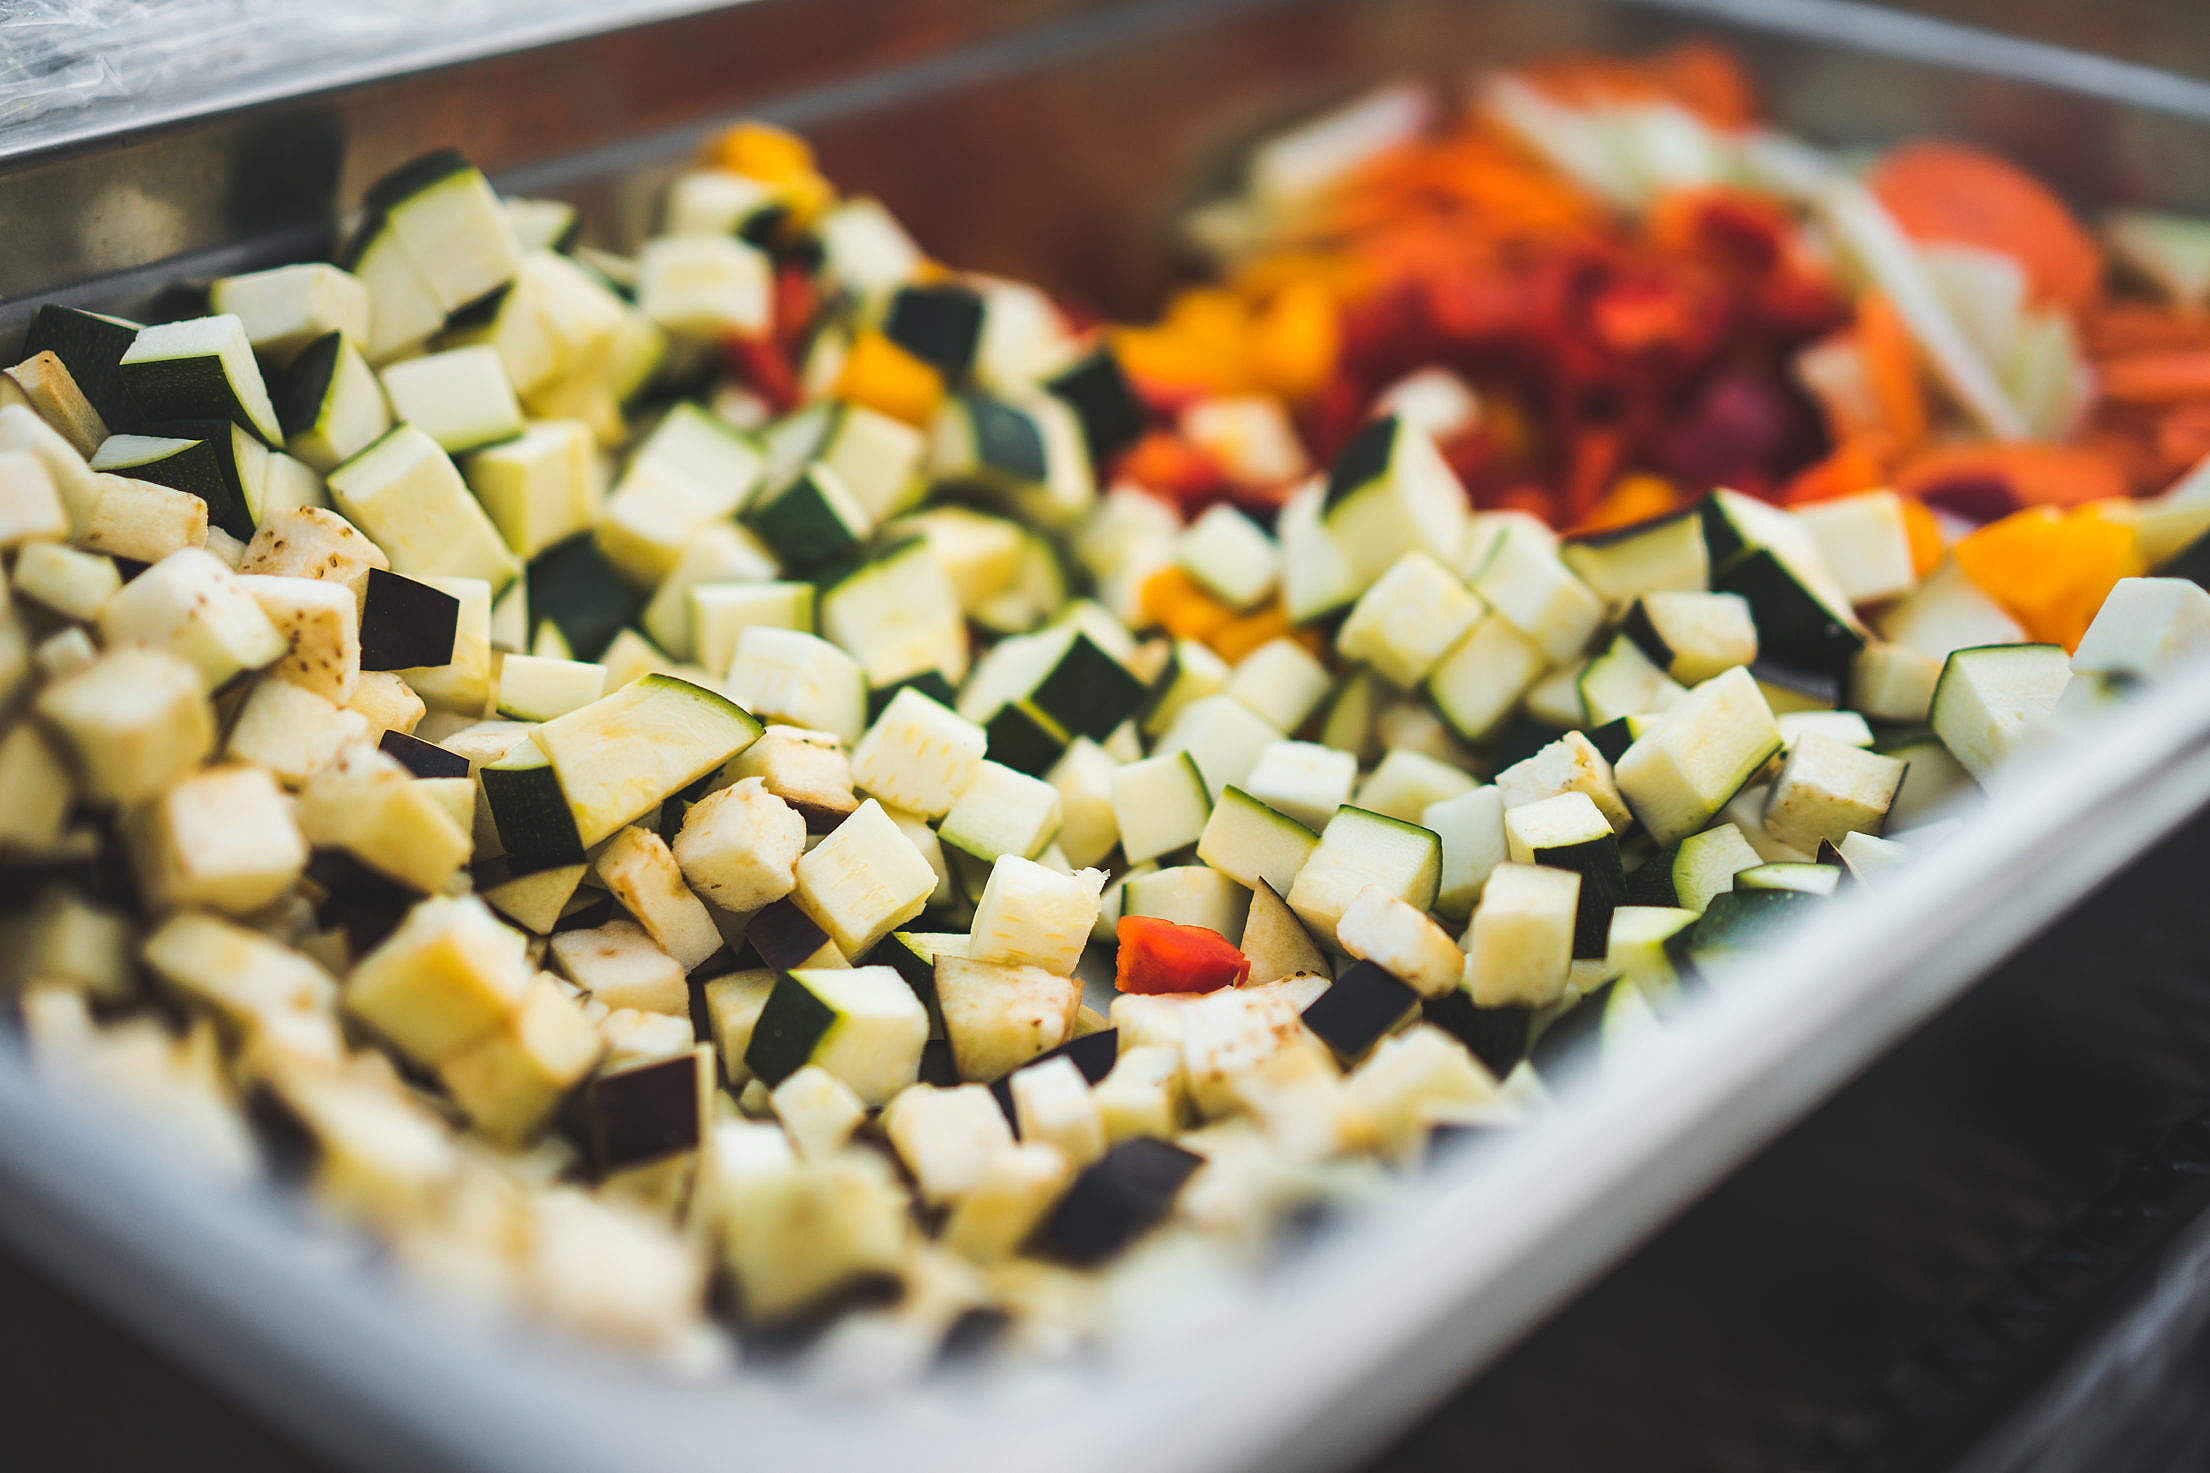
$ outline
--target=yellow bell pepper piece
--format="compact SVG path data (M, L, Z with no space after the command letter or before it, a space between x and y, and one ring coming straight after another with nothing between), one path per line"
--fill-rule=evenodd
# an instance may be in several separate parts
M859 404L924 429L944 396L944 384L939 370L872 328L859 334L853 341L832 391L835 397Z
M2030 638L2074 649L2116 581L2142 573L2144 567L2134 530L2088 505L2066 512L2047 506L2025 509L1971 533L1957 544L1954 554L1962 571L2024 626Z

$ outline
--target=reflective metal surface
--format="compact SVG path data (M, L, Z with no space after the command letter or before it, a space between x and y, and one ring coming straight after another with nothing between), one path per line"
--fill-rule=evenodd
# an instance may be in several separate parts
M2145 845L2210 800L2210 682L2157 692L2096 736L2091 763L2061 752L2011 786L1902 888L1844 902L1792 938L1759 983L1727 989L1648 1054L1572 1093L1541 1123L1444 1168L1298 1254L1248 1309L1203 1326L1202 1349L835 1406L760 1377L684 1386L537 1336L462 1323L300 1229L296 1206L212 1195L0 1052L0 1225L70 1281L334 1456L360 1467L610 1470L659 1464L935 1468L1290 1470L1335 1466L1385 1436ZM2210 205L2210 88L2180 78L1826 0L1597 4L1534 0L1144 0L1128 4L757 1L734 9L288 101L28 158L0 170L0 209L19 232L0 274L12 320L52 291L113 305L176 273L300 253L369 177L429 145L460 142L509 186L582 199L616 234L640 221L652 179L718 119L758 110L806 125L840 180L880 194L947 260L1027 274L1121 308L1139 306L1173 267L1163 223L1257 129L1384 76L1447 76L1565 46L1634 47L1714 31L1743 47L1785 124L1825 143L1872 143L1923 130L1974 136L2020 156L2084 200Z

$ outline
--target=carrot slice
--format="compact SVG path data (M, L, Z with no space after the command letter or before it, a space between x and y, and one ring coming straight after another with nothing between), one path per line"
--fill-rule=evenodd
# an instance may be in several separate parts
M1922 579L1929 575L1942 561L1946 549L1939 520L1923 502L1906 498L1901 503L1906 532L1915 576Z
M2074 505L2128 495L2128 481L2123 469L2109 454L2095 447L2012 440L1930 450L1906 466L1898 479L1898 490L1968 514L1985 509L1998 514L2021 507Z
M1880 157L1866 182L1904 231L1918 239L1978 246L2014 257L2025 268L2033 295L2042 304L2075 309L2096 297L2105 267L2100 249L2054 192L2013 163L1981 149L1952 141L1924 140L1901 145Z
M2160 404L2210 398L2210 348L2150 350L2107 359L2099 365L2100 386L2106 398L2123 403Z
M1909 328L1884 293L1869 290L1860 298L1855 332L1870 391L1898 451L1906 453L1917 448L1927 436L1930 418L1922 373Z

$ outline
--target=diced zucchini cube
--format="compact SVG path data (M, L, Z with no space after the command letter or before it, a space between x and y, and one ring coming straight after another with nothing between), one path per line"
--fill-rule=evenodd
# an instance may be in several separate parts
M337 985L330 975L305 955L245 927L202 912L188 911L172 916L146 937L140 953L153 972L190 1002L208 1008L239 1029L249 1032L277 1017L324 1011L337 999Z
M1236 664L1225 692L1283 732L1293 731L1302 726L1327 695L1333 681L1325 665L1294 639L1283 637L1268 641Z
M462 467L464 478L513 554L526 560L589 527L597 516L604 494L595 447L588 426L574 420L544 420L528 424L513 439L474 451Z
M1330 818L1309 858L1298 872L1284 898L1291 908L1322 941L1333 942L1343 910L1369 885L1380 885L1385 891L1425 911L1434 904L1440 879L1440 841L1433 832L1409 823L1345 806Z
M1572 958L1581 877L1574 871L1507 862L1494 868L1475 911L1466 937L1466 984L1477 1006L1494 1007L1510 1004L1538 1007L1557 1001L1565 991Z
M2071 676L2071 666L2059 645L2019 644L1960 649L1949 655L1931 702L1930 722L1935 734L1975 779L1985 784L2005 759L2033 735L2054 708Z
M342 332L355 341L365 340L369 330L370 304L368 289L357 277L330 264L317 262L291 265L219 279L209 285L210 310L238 318L256 354L273 368L283 369L309 343L331 332Z
M1821 842L1837 843L1852 832L1876 832L1883 825L1903 777L1904 763L1816 733L1794 742L1768 797L1763 824L1774 836L1799 849L1815 852Z
M1617 833L1625 831L1634 819L1620 792L1614 768L1587 737L1576 731L1567 734L1497 774L1496 784L1507 810L1569 792L1584 793L1595 805Z
M1477 785L1471 775L1458 767L1407 747L1390 751L1357 790L1350 802L1354 807L1409 822L1419 822L1423 812L1433 804L1469 792Z
M313 775L300 792L297 808L298 823L310 844L320 849L341 849L386 878L426 894L438 893L467 861L473 849L469 828L458 822L435 795L435 789L411 777L398 763L378 753L369 753L364 760L344 760Z
M1497 612L1482 618L1443 658L1425 682L1429 700L1459 738L1475 743L1486 739L1510 716L1550 662L1542 650Z
M243 917L264 908L282 897L299 877L308 860L307 844L281 791L267 771L243 765L208 768L187 776L128 817L126 828L136 872L150 902L160 908L200 906Z
M1087 943L1097 917L1104 874L1091 868L1067 876L1014 854L999 855L975 908L966 956L975 961L1039 967L1060 975L1071 975Z
M988 1089L978 1083L942 1088L916 1084L899 1094L887 1104L882 1116L882 1129L913 1177L923 1201L935 1206L958 1201L981 1186L996 1156L1013 1148L1013 1134L1004 1114Z
M794 900L848 957L863 957L878 941L919 914L936 887L936 873L877 802L871 798L797 862Z
M490 346L468 346L423 355L386 365L380 377L395 418L418 427L450 455L456 456L513 438L524 431L523 411L498 351Z
M1174 551L1177 564L1203 587L1231 608L1244 611L1254 607L1272 592L1276 582L1278 553L1272 538L1245 514L1228 504L1220 502L1202 514L1178 537Z
M1171 752L1120 766L1112 773L1112 811L1125 858L1131 863L1140 863L1197 842L1205 829L1213 806L1193 756L1185 752Z
M818 614L823 635L855 657L871 685L884 688L925 672L937 671L955 685L966 677L969 656L968 633L957 595L946 572L934 562L926 542L915 538L883 554L821 588Z
M501 923L478 899L436 897L419 902L391 935L359 961L345 984L345 1008L420 1065L433 1068L509 1021L522 1002L532 976L522 934Z
M1015 966L940 955L936 963L936 994L954 1061L962 1079L988 1083L1003 1077L1040 1054L1066 1042L1071 1035L1082 992L1078 982L1035 966Z
M1738 667L1695 686L1675 705L1657 729L1637 739L1613 769L1622 801L1659 844L1675 844L1708 824L1781 747L1777 722L1749 670Z
M1484 603L1431 554L1415 551L1400 557L1361 595L1336 635L1337 650L1345 659L1368 664L1401 688L1418 687L1486 610Z
M1107 1142L1103 1119L1087 1081L1074 1061L1062 1056L1023 1067L1010 1075L1010 1088L1022 1141L1050 1145L1079 1167L1103 1155Z
M334 507L366 533L387 554L395 571L411 576L444 575L481 578L498 593L519 573L519 564L443 449L424 431L403 423L328 473L328 485Z
M1435 911L1456 921L1467 917L1494 867L1509 857L1503 821L1505 810L1501 791L1491 783L1430 804L1417 819L1422 826L1437 834L1441 847L1441 869Z
M1252 797L1315 831L1324 825L1338 808L1349 802L1357 780L1358 761L1354 753L1322 743L1275 741L1263 748L1243 787Z
M2111 589L2074 652L2072 667L2075 672L2148 678L2166 675L2210 649L2210 591L2185 578L2121 578Z
M1603 957L1606 948L1612 910L1625 899L1624 876L1618 843L1609 821L1585 793L1572 791L1507 809L1504 818L1510 862L1573 870L1581 876L1574 947L1576 959Z
M868 1108L880 1107L916 1081L929 1018L919 998L895 970L885 965L853 968L803 969L786 972L776 983L754 1027L745 1054L746 1065L772 1089L808 1064L819 1066L848 1086Z
M1197 842L1197 858L1255 891L1262 883L1277 893L1287 893L1320 840L1313 831L1238 788L1227 787L1212 811Z
M644 313L670 333L698 337L733 335L756 337L768 331L773 319L773 279L769 259L755 247L720 234L690 234L654 237L638 252L637 304Z
M1241 785L1255 767L1261 751L1284 736L1280 730L1230 695L1204 697L1185 707L1156 745L1157 754L1187 752L1195 762L1209 791L1219 791L1231 785Z
M1902 501L1894 491L1881 489L1804 506L1795 512L1796 519L1809 534L1822 563L1849 604L1862 607L1907 593L1917 582Z
M1459 986L1466 958L1452 939L1423 912L1377 886L1367 886L1344 911L1337 928L1337 941L1351 957L1378 965L1423 996L1440 996Z
M1121 766L1101 745L1086 738L1075 738L1045 776L1061 797L1062 824L1056 842L1071 864L1077 867L1095 864L1106 858L1121 840L1113 794L1115 778Z
M89 798L102 802L134 803L154 796L201 762L215 748L215 723L196 668L179 656L155 649L128 646L106 651L94 663L49 684L37 696L36 711L57 731L71 752Z
M986 862L1007 854L1031 857L1041 852L1057 832L1061 819L1058 793L1050 784L987 759L979 765L938 828L943 844Z

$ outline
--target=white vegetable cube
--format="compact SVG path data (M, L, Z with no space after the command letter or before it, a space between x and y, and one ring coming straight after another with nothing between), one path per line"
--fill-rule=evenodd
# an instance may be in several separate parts
M312 691L341 706L352 698L360 678L359 601L343 584L299 577L242 575L240 581L289 646L285 655L268 668L272 677Z
M592 525L604 496L595 442L588 426L575 420L547 420L530 423L513 439L474 451L463 465L464 478L512 553L525 560Z
M343 517L327 508L287 508L263 518L238 567L241 574L307 578L336 583L360 599L364 597L369 570L391 570L385 553Z
M699 528L686 545L675 567L660 583L642 614L643 630L678 658L701 658L693 622L692 589L716 583L765 584L779 577L775 558L754 534L732 523L713 522ZM726 670L741 623L732 630L717 660L709 663L709 669ZM780 623L790 627L811 628L810 600L808 617L802 622L789 619L752 619L745 623Z
M327 483L333 506L371 538L390 559L392 569L408 576L444 575L484 579L496 593L513 580L519 569L516 559L442 447L419 427L401 424L328 473Z
M1483 601L1432 555L1416 551L1399 558L1362 594L1336 634L1337 651L1346 659L1366 663L1399 687L1410 688L1422 683L1486 610Z
M1150 757L1118 767L1112 777L1112 805L1123 853L1129 863L1139 863L1196 843L1204 832L1213 807L1195 759L1184 751Z
M1808 734L1793 743L1769 794L1763 816L1766 829L1782 841L1807 852L1816 852L1822 840L1837 843L1851 832L1877 832L1884 822L1907 767L1903 760L1874 753L1821 734Z
M1002 1109L986 1087L974 1083L946 1089L918 1084L900 1092L882 1111L882 1129L914 1178L923 1200L935 1206L956 1200L978 1187L995 1156L1013 1146L1013 1134Z
M1086 1079L1071 1058L1060 1057L1018 1070L1010 1077L1010 1089L1022 1141L1051 1144L1079 1168L1102 1155L1106 1145L1105 1126Z
M1156 745L1156 753L1188 752L1196 763L1209 791L1217 792L1231 785L1241 786L1257 762L1260 753L1285 733L1230 695L1222 694L1193 700L1177 716Z
M668 234L738 234L747 223L780 201L771 185L730 170L714 168L688 169L671 181L666 195L664 228Z
M604 1042L579 1003L549 978L534 979L508 1025L490 1032L445 1060L439 1070L440 1079L475 1129L509 1147L525 1142L546 1123L564 1096L587 1075L604 1051Z
M1352 806L1415 823L1430 805L1469 792L1478 784L1464 769L1426 753L1400 746L1388 752L1351 798Z
M313 775L301 791L296 812L303 832L314 847L342 849L386 877L427 894L442 890L473 852L470 829L456 821L433 787L410 777L395 761L371 751L363 762L342 761Z
M1826 570L1852 606L1865 606L1907 593L1917 582L1902 501L1894 491L1882 489L1810 504L1795 511L1796 520L1808 531Z
M1008 854L1031 857L1041 852L1059 829L1061 818L1058 792L1048 783L987 759L979 765L938 828L942 843L986 862Z
M982 728L910 686L899 690L858 743L852 755L853 779L860 787L894 806L933 820L948 813L982 767L988 739Z
M1778 724L1749 670L1737 667L1692 688L1666 715L1659 728L1635 740L1613 769L1619 793L1638 821L1661 844L1673 844L1704 827L1781 747Z
M1433 904L1440 878L1440 840L1430 831L1407 823L1346 806L1333 816L1321 832L1320 840L1284 897L1289 906L1321 941L1334 942L1338 922L1353 900L1371 884L1423 910Z
M247 765L206 768L183 779L129 817L127 827L136 869L151 901L161 907L203 906L234 915L247 915L276 901L289 890L306 866L309 850L282 792L267 772Z
M992 1156L972 1189L958 1202L946 1222L940 1239L947 1248L976 1263L993 1264L1015 1253L1062 1195L1073 1172L1072 1164L1056 1148L1038 1142L1007 1146Z
M849 1283L868 1276L896 1273L907 1253L910 1228L907 1194L893 1179L885 1164L861 1152L846 1151L827 1161L805 1163L788 1171L763 1175L731 1195L722 1228L722 1251L749 1319L771 1323L803 1311Z
M683 646L704 669L726 671L734 658L737 644L746 628L762 626L809 631L814 627L816 594L813 584L793 581L716 581L695 582L683 595L689 607L679 632L687 635ZM683 576L681 564L664 582L663 589ZM648 604L647 627L654 622ZM671 613L663 622L677 622ZM654 603L660 602L661 594L655 593Z
M12 549L34 541L60 542L70 534L70 519L49 471L37 456L23 451L0 451L0 549Z
M1286 1051L1317 1051L1321 1046L1301 1022L1302 1008L1310 1001L1279 987L1226 988L1191 998L1178 1010L1183 1077L1192 1105L1208 1119L1233 1112L1243 1105L1243 1086L1257 1068Z
M1348 1102L1390 1148L1400 1151L1419 1145L1435 1119L1482 1108L1495 1100L1499 1085L1488 1069L1452 1037L1432 1025L1423 1024L1384 1039L1344 1082Z
M772 326L773 285L771 264L761 251L734 238L717 234L689 234L655 237L637 254L637 306L667 331L689 336L706 337L723 334L759 336Z
M831 733L775 724L727 765L725 773L735 779L758 777L768 792L792 806L812 825L839 823L859 807L859 800L853 792L850 765L839 740Z
M1089 866L1103 860L1120 842L1117 813L1113 803L1114 780L1121 765L1099 743L1078 736L1046 775L1061 798L1062 823L1056 842L1073 867Z
M1179 425L1182 434L1224 469L1230 479L1241 485L1259 488L1274 488L1304 476L1312 469L1300 437L1283 401L1271 394L1248 394L1204 399L1183 410Z
M610 893L688 973L723 948L722 937L705 907L691 891L677 861L666 842L649 829L632 825L616 833L600 850L594 862L597 875Z
M595 525L598 544L614 564L640 583L655 583L674 571L693 536L702 528L732 515L751 488L750 482L707 479L668 459L639 456L631 462L599 510Z
M1111 1071L1090 1092L1103 1122L1109 1143L1140 1135L1171 1137L1177 1129L1181 1105L1181 1058L1178 1046L1138 1045L1123 1048Z
M77 798L76 785L64 751L31 720L18 720L0 735L0 851L46 852L63 841L70 810Z
M798 861L794 899L847 957L861 958L890 931L919 915L936 886L936 873L874 799L869 800Z
M847 743L857 742L865 729L865 681L860 666L848 654L826 640L793 630L754 626L743 631L724 685L731 699L765 721L774 721L832 733Z
M684 967L638 923L624 916L600 926L557 931L549 940L547 956L560 973L609 1009L626 1009L688 1018L689 996Z
M1377 886L1368 886L1352 901L1337 924L1337 940L1347 954L1381 967L1426 997L1441 996L1460 984L1466 959L1454 940L1424 913Z
M787 896L796 885L796 866L805 848L806 828L800 813L767 789L761 779L751 776L707 795L687 811L671 850L687 882L702 898L728 912L747 913Z
M1427 680L1429 698L1460 739L1479 742L1493 733L1513 712L1550 663L1543 649L1497 612L1481 619L1444 657Z
M1631 617L1641 622L1670 655L1663 668L1676 680L1690 684L1700 683L1735 666L1751 664L1758 655L1758 635L1747 600L1737 594L1691 591L1659 591L1643 595Z
M1175 553L1177 564L1221 601L1238 610L1249 609L1262 602L1275 586L1279 555L1272 538L1250 518L1229 504L1219 503L1202 514L1177 539Z
M771 1106L803 1160L826 1160L846 1145L866 1118L867 1108L848 1084L819 1065L809 1064L794 1071L770 1091Z
M1875 639L1867 641L1853 658L1848 683L1849 703L1868 718L1901 723L1923 723L1927 719L1942 667L1942 661L1908 646Z
M1470 580L1475 593L1554 661L1563 661L1582 651L1602 621L1605 609L1603 600L1567 568L1552 543L1513 524L1505 527L1494 539L1487 556Z
M1581 876L1573 871L1506 862L1494 868L1474 913L1466 938L1465 981L1477 1005L1488 1007L1507 1005L1545 1006L1564 994L1571 964Z
M1942 661L1958 649L2022 642L2027 637L2022 627L1973 581L1952 558L1944 561L1921 585L1878 615L1877 627L1881 635Z
M2186 578L2123 578L2112 588L2074 652L2071 667L2076 672L2154 677L2166 675L2210 650L2210 592Z
M1009 854L998 857L975 908L966 955L974 961L1036 966L1061 975L1071 975L1087 943L1098 912L1105 874L1092 868L1067 876L1019 856Z
M1326 666L1299 642L1285 636L1268 641L1236 664L1225 692L1279 730L1288 731L1302 726L1327 695L1334 682Z
M369 331L370 301L367 287L357 277L330 264L317 262L285 266L216 280L209 287L209 306L213 312L238 317L256 354L277 368L285 366L307 343L336 330L355 342L365 341Z
M1243 790L1231 787L1223 791L1198 840L1197 856L1203 863L1254 890L1264 884L1277 893L1287 892L1319 842L1314 831L1255 799Z
M128 804L152 797L205 758L215 745L215 722L195 667L176 655L153 649L127 647L108 651L92 664L47 686L37 697L36 709L70 747L90 798Z
M486 344L421 355L384 366L380 378L395 420L416 426L453 456L513 438L524 430L523 411L498 350Z
M1277 740L1264 747L1242 787L1254 798L1315 831L1324 826L1335 810L1349 801L1357 782L1358 766L1356 754L1317 743Z
M1082 1000L1079 982L1034 966L1014 966L940 954L934 965L937 1001L956 1068L962 1080L988 1082L999 1079L1045 1051L1068 1041Z
M359 712L340 707L323 697L284 680L257 681L234 717L224 751L232 758L266 768L287 787L298 788L313 774L333 762L346 747L375 740L379 734Z
M1936 735L1972 776L1985 784L2004 760L2039 730L2070 681L2071 665L2059 645L2024 644L1961 649L1949 655L1932 702L1929 719Z
M185 911L169 918L145 938L140 954L157 975L189 1001L209 1009L246 1032L282 1014L302 1014L327 1009L335 999L338 987L330 975L305 955L248 928L199 911Z
M356 965L345 987L345 1007L421 1066L434 1067L510 1019L520 1005L532 976L522 934L499 921L478 899L431 898L416 904L398 928Z
M1507 810L1571 792L1586 794L1616 832L1624 832L1633 819L1620 792L1613 767L1582 733L1572 732L1498 773L1495 784Z
M111 557L54 542L36 542L22 548L15 558L12 579L15 592L66 618L82 622L94 621L102 607L122 588L122 577Z
M210 690L241 671L266 667L286 655L287 642L238 575L204 549L184 549L147 569L102 605L97 622L102 642L110 647L137 643L167 650L191 661Z

